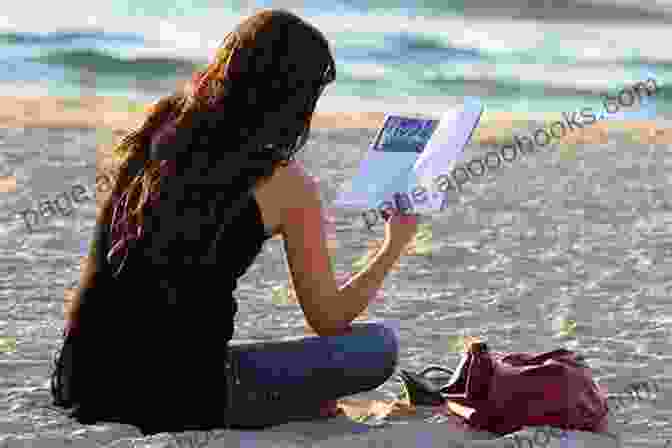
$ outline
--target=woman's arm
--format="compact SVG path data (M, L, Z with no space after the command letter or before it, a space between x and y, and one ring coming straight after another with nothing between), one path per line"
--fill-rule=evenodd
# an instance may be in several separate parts
M364 311L381 286L384 279L403 251L403 247L386 240L376 255L363 270L354 276L343 287L337 287L328 249L319 189L299 167L290 165L282 175L286 179L281 182L287 189L288 205L284 208L281 229L292 282L299 302L309 324L318 335L342 334L354 319Z

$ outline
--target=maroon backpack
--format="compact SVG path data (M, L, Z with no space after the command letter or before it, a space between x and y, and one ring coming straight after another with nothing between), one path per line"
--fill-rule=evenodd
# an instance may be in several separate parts
M442 405L452 413L460 415L471 427L499 434L515 432L525 426L548 425L565 429L598 432L606 431L608 409L606 397L593 380L591 370L581 357L570 351L562 349L541 353L503 353L489 352L484 342L470 342L460 364L448 384L438 388L416 374L402 371L402 376L412 403Z

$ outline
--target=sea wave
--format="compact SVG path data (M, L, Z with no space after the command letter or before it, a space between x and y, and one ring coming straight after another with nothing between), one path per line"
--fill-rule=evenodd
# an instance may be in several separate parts
M65 32L61 31L44 33L28 32L4 32L0 33L0 44L10 45L12 44L27 45L47 45L72 44L82 40L106 42L104 41L122 42L142 44L144 40L141 35L133 34L108 32L100 30L84 30L80 31L71 31Z
M102 50L86 49L77 49L75 50L52 50L41 56L27 59L51 65L60 65L78 69L85 68L92 68L96 72L104 74L130 74L156 76L166 75L170 73L185 74L194 71L197 67L194 62L178 58L152 58L148 57L142 58L127 58L114 55Z
M417 9L414 5L392 7L370 0L356 8L350 2L325 5L321 8L273 4L295 11L322 31L329 41L337 64L337 82L328 88L327 96L374 98L389 100L412 98L480 96L508 110L522 100L521 107L531 107L537 101L540 110L566 110L561 100L583 105L584 98L640 80L647 69L663 80L672 80L672 54L654 43L666 41L669 30L664 24L642 23L636 17L629 23L605 20L587 25L579 20L560 22L514 18L512 6L519 0L504 0L496 8L509 8L509 15L490 13L488 17L471 13L478 1L466 5L456 0L430 0ZM0 18L0 53L0 83L17 85L39 81L48 86L49 94L66 96L87 84L95 87L97 94L129 96L165 95L175 84L209 61L226 33L239 23L244 13L232 7L194 6L178 16L171 1L146 0L136 9L124 3L102 3L99 11L93 11L88 3L83 2L76 8L67 6L77 0L64 0L65 6L56 8L47 4L37 15L20 5L10 18ZM640 8L652 11L657 8L644 1ZM602 9L625 10L616 6L601 5ZM61 14L66 8L79 14ZM261 1L254 9L268 6Z

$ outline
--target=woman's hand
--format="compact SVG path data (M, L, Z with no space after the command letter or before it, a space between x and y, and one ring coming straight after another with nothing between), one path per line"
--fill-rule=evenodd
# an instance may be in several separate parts
M385 238L387 244L402 249L412 241L416 234L418 229L418 215L405 215L397 212L396 214L390 216L387 220L385 226L386 237Z

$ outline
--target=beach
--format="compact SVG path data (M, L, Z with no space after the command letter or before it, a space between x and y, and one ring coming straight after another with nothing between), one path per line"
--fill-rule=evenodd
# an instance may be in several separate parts
M672 276L672 54L668 47L672 10L670 0L471 1L387 2L338 0L229 2L169 0L62 0L56 4L26 0L12 4L0 19L0 412L0 448L37 447L175 448L270 447L455 448L463 446L541 448L672 447L672 409L669 398ZM460 419L431 408L411 408L398 399L400 384L393 377L376 390L340 401L345 415L320 421L291 423L262 431L193 431L144 437L132 426L105 423L89 426L76 424L50 405L49 376L52 355L61 342L63 311L71 299L115 163L110 155L115 142L142 123L147 105L179 89L209 62L225 36L246 16L266 7L288 9L318 28L328 41L336 67L336 79L320 95L309 140L297 157L320 185L332 262L339 282L361 269L384 237L384 225L359 211L334 208L333 199L355 174L386 113L437 118L467 97L480 100L486 110L452 177L454 186L441 213L422 217L421 230L385 280L377 297L358 319L382 322L397 332L400 348L398 368L417 372L429 364L457 366L465 336L481 337L496 352L542 352L562 348L582 353L597 383L613 394L653 382L660 390L614 406L607 434L571 432L566 440L546 436L545 428L529 428L501 438L487 432L467 431ZM311 334L289 285L282 239L269 240L234 292L239 305L234 341L281 339ZM195 343L179 332L169 342L177 353L189 353ZM575 116L588 110L609 115L591 124L576 123ZM512 156L513 141L533 137L535 145Z
M612 392L623 391L630 382L654 377L666 392L670 376L670 306L672 251L672 125L666 120L621 122L600 122L465 185L459 195L452 197L445 212L431 218L431 239L423 250L404 256L383 284L385 299L372 305L362 319L381 321L397 330L401 348L399 368L416 371L430 363L456 366L455 342L465 335L480 336L498 351L542 352L562 347L582 353L592 368L597 382ZM111 98L92 96L76 100L48 97L0 97L0 233L0 308L7 319L0 317L0 406L4 411L0 425L0 447L229 447L304 446L403 447L512 446L512 435L502 438L483 432L466 432L456 417L437 416L433 409L397 409L385 418L371 417L360 423L346 416L315 422L290 423L264 431L194 432L141 437L136 428L120 424L77 425L51 407L48 383L51 356L61 341L64 299L79 280L80 263L91 234L102 195L78 202L69 216L54 216L30 231L17 213L79 185L95 193L96 177L113 167L110 154L113 142L141 122L144 113L136 106L133 111ZM297 302L274 303L270 290L288 285L281 240L272 239L239 283L235 340L279 339L307 334L305 322ZM319 182L327 206L343 183L353 175L384 116L382 112L317 112L310 139L299 158ZM672 437L670 400L662 392L610 418L610 431L620 434L622 446L664 446ZM379 223L371 234L356 212L333 209L336 233L332 258L337 273L349 273L373 241L385 235ZM487 112L465 153L467 159L497 148L514 133L538 129L544 122L518 113ZM549 447L618 447L612 436L573 432L570 440L550 440ZM378 390L350 398L349 413L368 413L351 400L370 398L393 401L400 389L393 377ZM388 411L374 408L371 413L383 415ZM529 427L518 435L534 433Z

